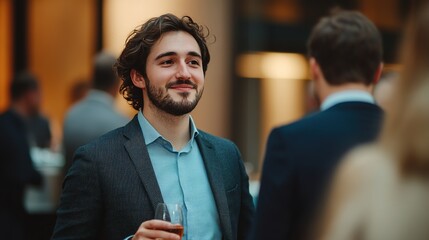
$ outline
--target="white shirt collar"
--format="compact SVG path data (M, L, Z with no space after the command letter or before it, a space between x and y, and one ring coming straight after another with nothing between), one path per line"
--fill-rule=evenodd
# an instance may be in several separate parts
M338 92L330 95L325 99L321 105L321 110L325 110L337 104L345 102L363 102L375 104L375 101L373 97L369 92L358 90L347 90L345 91Z

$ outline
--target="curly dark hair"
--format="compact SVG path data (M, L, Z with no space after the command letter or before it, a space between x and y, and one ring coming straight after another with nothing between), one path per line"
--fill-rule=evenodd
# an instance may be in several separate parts
M114 65L118 77L122 79L122 83L119 90L120 92L127 101L134 109L138 110L143 108L143 94L142 90L134 85L129 74L133 68L145 78L147 78L146 69L146 64L147 58L151 50L151 48L164 33L174 31L184 31L192 35L199 45L202 57L202 61L203 73L205 74L210 60L210 56L207 45L206 40L209 34L208 28L194 22L190 16L184 16L181 18L169 13L150 19L142 25L133 30L128 37L124 49Z

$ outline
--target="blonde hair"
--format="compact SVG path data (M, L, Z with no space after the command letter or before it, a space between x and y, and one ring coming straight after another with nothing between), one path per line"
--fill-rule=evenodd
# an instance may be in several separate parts
M385 124L381 136L381 140L382 144L394 152L398 158L400 170L404 175L413 174L422 174L429 177L429 97L427 93L429 93L429 44L429 4L425 4L416 15L411 15L404 35L406 36L402 45L401 54L402 63L404 65L402 73L398 80L393 93L392 103L387 110Z

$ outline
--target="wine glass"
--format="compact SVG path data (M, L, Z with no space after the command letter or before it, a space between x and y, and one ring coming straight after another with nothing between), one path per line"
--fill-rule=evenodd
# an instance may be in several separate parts
M184 232L183 221L183 213L181 205L176 203L172 204L162 203L158 203L155 213L155 219L157 219L170 222L175 225L175 227L170 229L166 229L164 230L179 235L181 239L182 237Z

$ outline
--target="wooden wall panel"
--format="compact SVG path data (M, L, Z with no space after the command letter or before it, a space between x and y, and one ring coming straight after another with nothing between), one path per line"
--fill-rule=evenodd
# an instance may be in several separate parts
M372 1L374 0L359 0L360 10L377 25L380 29L393 31L396 30L401 30L404 22L401 16L400 1L384 0Z
M0 112L3 112L7 106L9 101L9 83L11 79L12 65L13 64L12 57L12 28L12 0L0 0Z
M69 96L70 89L75 81L79 78L89 76L91 71L92 58L95 51L96 31L96 0L29 0L28 34L29 38L29 57L28 55L30 69L39 77L41 83L43 96L43 110L50 118L53 126L54 134L61 135L62 122L66 111L69 106Z

